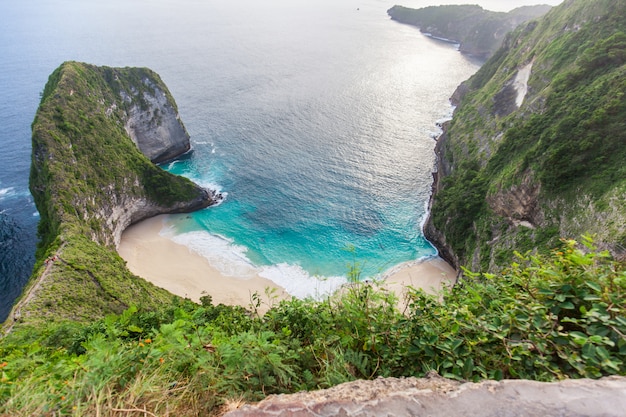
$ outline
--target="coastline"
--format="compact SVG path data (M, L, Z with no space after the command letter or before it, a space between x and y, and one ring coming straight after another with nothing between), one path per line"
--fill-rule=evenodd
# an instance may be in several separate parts
M207 259L190 249L160 234L167 215L159 215L132 225L123 232L117 253L125 260L130 271L146 280L175 294L198 302L203 295L211 295L214 304L238 305L248 308L252 302L252 296L255 292L260 296L261 304L258 310L263 313L281 300L292 298L285 289L268 279L262 277L257 273L242 277L227 276L211 265ZM447 262L437 257L419 261L414 261L395 266L384 274L380 283L382 287L394 292L402 301L407 286L420 288L431 294L436 294L443 285L450 286L454 284L457 273ZM270 291L269 297L265 291Z
M265 294L266 288L272 289L277 301L290 298L289 294L270 280L259 276L237 278L226 276L210 264L208 260L185 246L177 243L160 234L164 221L168 215L160 215L139 222L127 228L122 235L118 250L119 255L125 260L129 270L157 286L165 289L176 295L198 302L203 295L211 295L214 304L238 305L248 308L252 301L252 295L256 292L260 295L263 303L261 311L269 310L270 302Z
M426 217L422 226L424 237L436 247L440 257L456 271L460 270L460 264L458 259L451 246L447 241L443 232L434 226L432 214L432 206L437 194L442 188L441 180L450 173L449 163L444 158L443 149L446 145L448 134L448 130L451 119L441 124L441 133L436 140L436 144L434 149L435 157L435 163L432 175L431 193L427 203ZM453 116L459 101L463 95L465 88L463 83L455 91L450 101L453 106Z

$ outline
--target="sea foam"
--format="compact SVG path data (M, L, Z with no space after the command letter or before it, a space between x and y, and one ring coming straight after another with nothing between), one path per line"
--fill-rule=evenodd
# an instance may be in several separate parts
M312 276L298 265L292 265L285 263L267 266L255 266L247 256L247 250L245 246L235 244L231 239L202 231L196 231L177 234L173 227L166 227L161 230L160 235L187 247L192 251L208 260L211 266L218 270L222 275L235 278L248 279L257 275L270 280L281 287L292 296L303 299L308 298L321 299L331 294L347 282L346 277L322 277Z
M285 263L275 265L262 267L259 273L259 275L272 281L285 289L286 292L295 297L303 299L306 298L313 298L318 300L330 295L347 282L346 277L337 276L333 277L324 277L312 276L298 265L292 265Z
M9 188L4 188L0 189L0 199L4 198L10 195L14 192L14 188L12 187L7 187Z
M215 235L200 231L189 232L181 234L174 234L172 229L165 228L160 234L170 239L176 243L186 246L191 250L209 261L210 265L217 269L220 273L226 276L245 279L250 278L256 275L258 271L246 256L247 248L241 245L237 245L231 240L222 236Z
M30 192L27 188L23 188L7 187L5 188L0 188L0 200L9 199L21 199L25 198L31 201L31 196Z

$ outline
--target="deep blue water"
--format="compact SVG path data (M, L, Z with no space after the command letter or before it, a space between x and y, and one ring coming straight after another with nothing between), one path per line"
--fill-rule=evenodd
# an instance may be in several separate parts
M160 74L174 96L195 148L192 158L167 167L207 185L215 185L229 195L222 206L175 220L170 233L211 258L213 263L234 274L242 262L260 269L277 279L306 281L310 275L345 276L346 264L356 260L365 265L365 274L375 274L401 262L436 253L419 231L430 186L436 121L450 114L448 98L457 84L476 70L478 64L457 53L454 46L430 40L413 28L390 21L385 13L394 0L268 0L263 2L202 0L9 0L0 2L0 284L0 321L4 318L30 275L34 256L38 215L27 187L30 161L30 128L47 76L66 59L111 66L148 66ZM480 4L505 10L530 1L484 0ZM439 1L411 0L402 5L419 8Z

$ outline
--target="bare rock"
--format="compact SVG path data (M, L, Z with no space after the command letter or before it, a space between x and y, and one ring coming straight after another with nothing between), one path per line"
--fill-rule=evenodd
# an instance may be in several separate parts
M132 99L133 94L124 94L125 98L131 102L125 125L125 129L133 141L141 151L145 155L153 162L158 163L173 159L190 150L190 137L181 120L175 105L169 97L167 92L146 78L141 81L149 88L141 92L134 92L142 95L141 99Z
M580 379L550 383L522 380L488 381L477 383L462 383L440 377L435 374L423 379L411 378L402 379L392 378L382 378L372 381L355 381L324 390L286 395L271 396L255 405L248 405L226 414L227 417L271 417L346 416L355 417L384 416L421 416L438 417L459 416L502 417L547 416L579 417L586 416L623 416L626 409L626 377L608 377L598 380Z
M508 223L515 226L522 225L533 229L543 221L543 215L539 207L539 196L541 187L539 182L534 180L532 172L529 171L524 174L520 183L509 187L508 189L500 190L493 195L487 197L487 201L491 209L500 216L506 219Z

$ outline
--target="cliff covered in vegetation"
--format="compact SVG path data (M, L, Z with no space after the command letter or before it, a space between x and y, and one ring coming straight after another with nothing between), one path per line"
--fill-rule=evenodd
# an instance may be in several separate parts
M457 267L462 265L474 270L495 270L507 263L514 251L546 250L557 245L560 237L576 238L585 233L593 234L598 244L619 256L626 245L626 103L626 3L614 0L571 0L553 9L541 19L524 25L508 36L500 50L472 77L460 86L453 99L459 105L437 146L438 168L431 218L426 226L427 237L441 248L444 255Z
M505 35L522 23L541 16L550 10L551 6L543 5L519 7L507 13L488 11L477 5L453 5L433 6L417 9L408 8L397 5L389 9L387 13L393 20L418 27L422 33L441 39L459 43L459 50L464 53L484 58L491 56L501 45Z
M212 193L181 177L174 176L159 168L143 154L142 150L156 160L176 156L189 150L189 137L178 116L174 100L158 75L146 68L108 68L67 61L51 74L43 92L40 105L32 126L32 156L30 188L40 215L39 230L40 241L33 275L28 286L9 319L22 323L32 322L72 320L83 321L101 317L112 312L120 312L135 302L150 307L170 299L171 295L130 274L115 250L123 230L132 223L162 213L193 211L207 206L215 202Z

